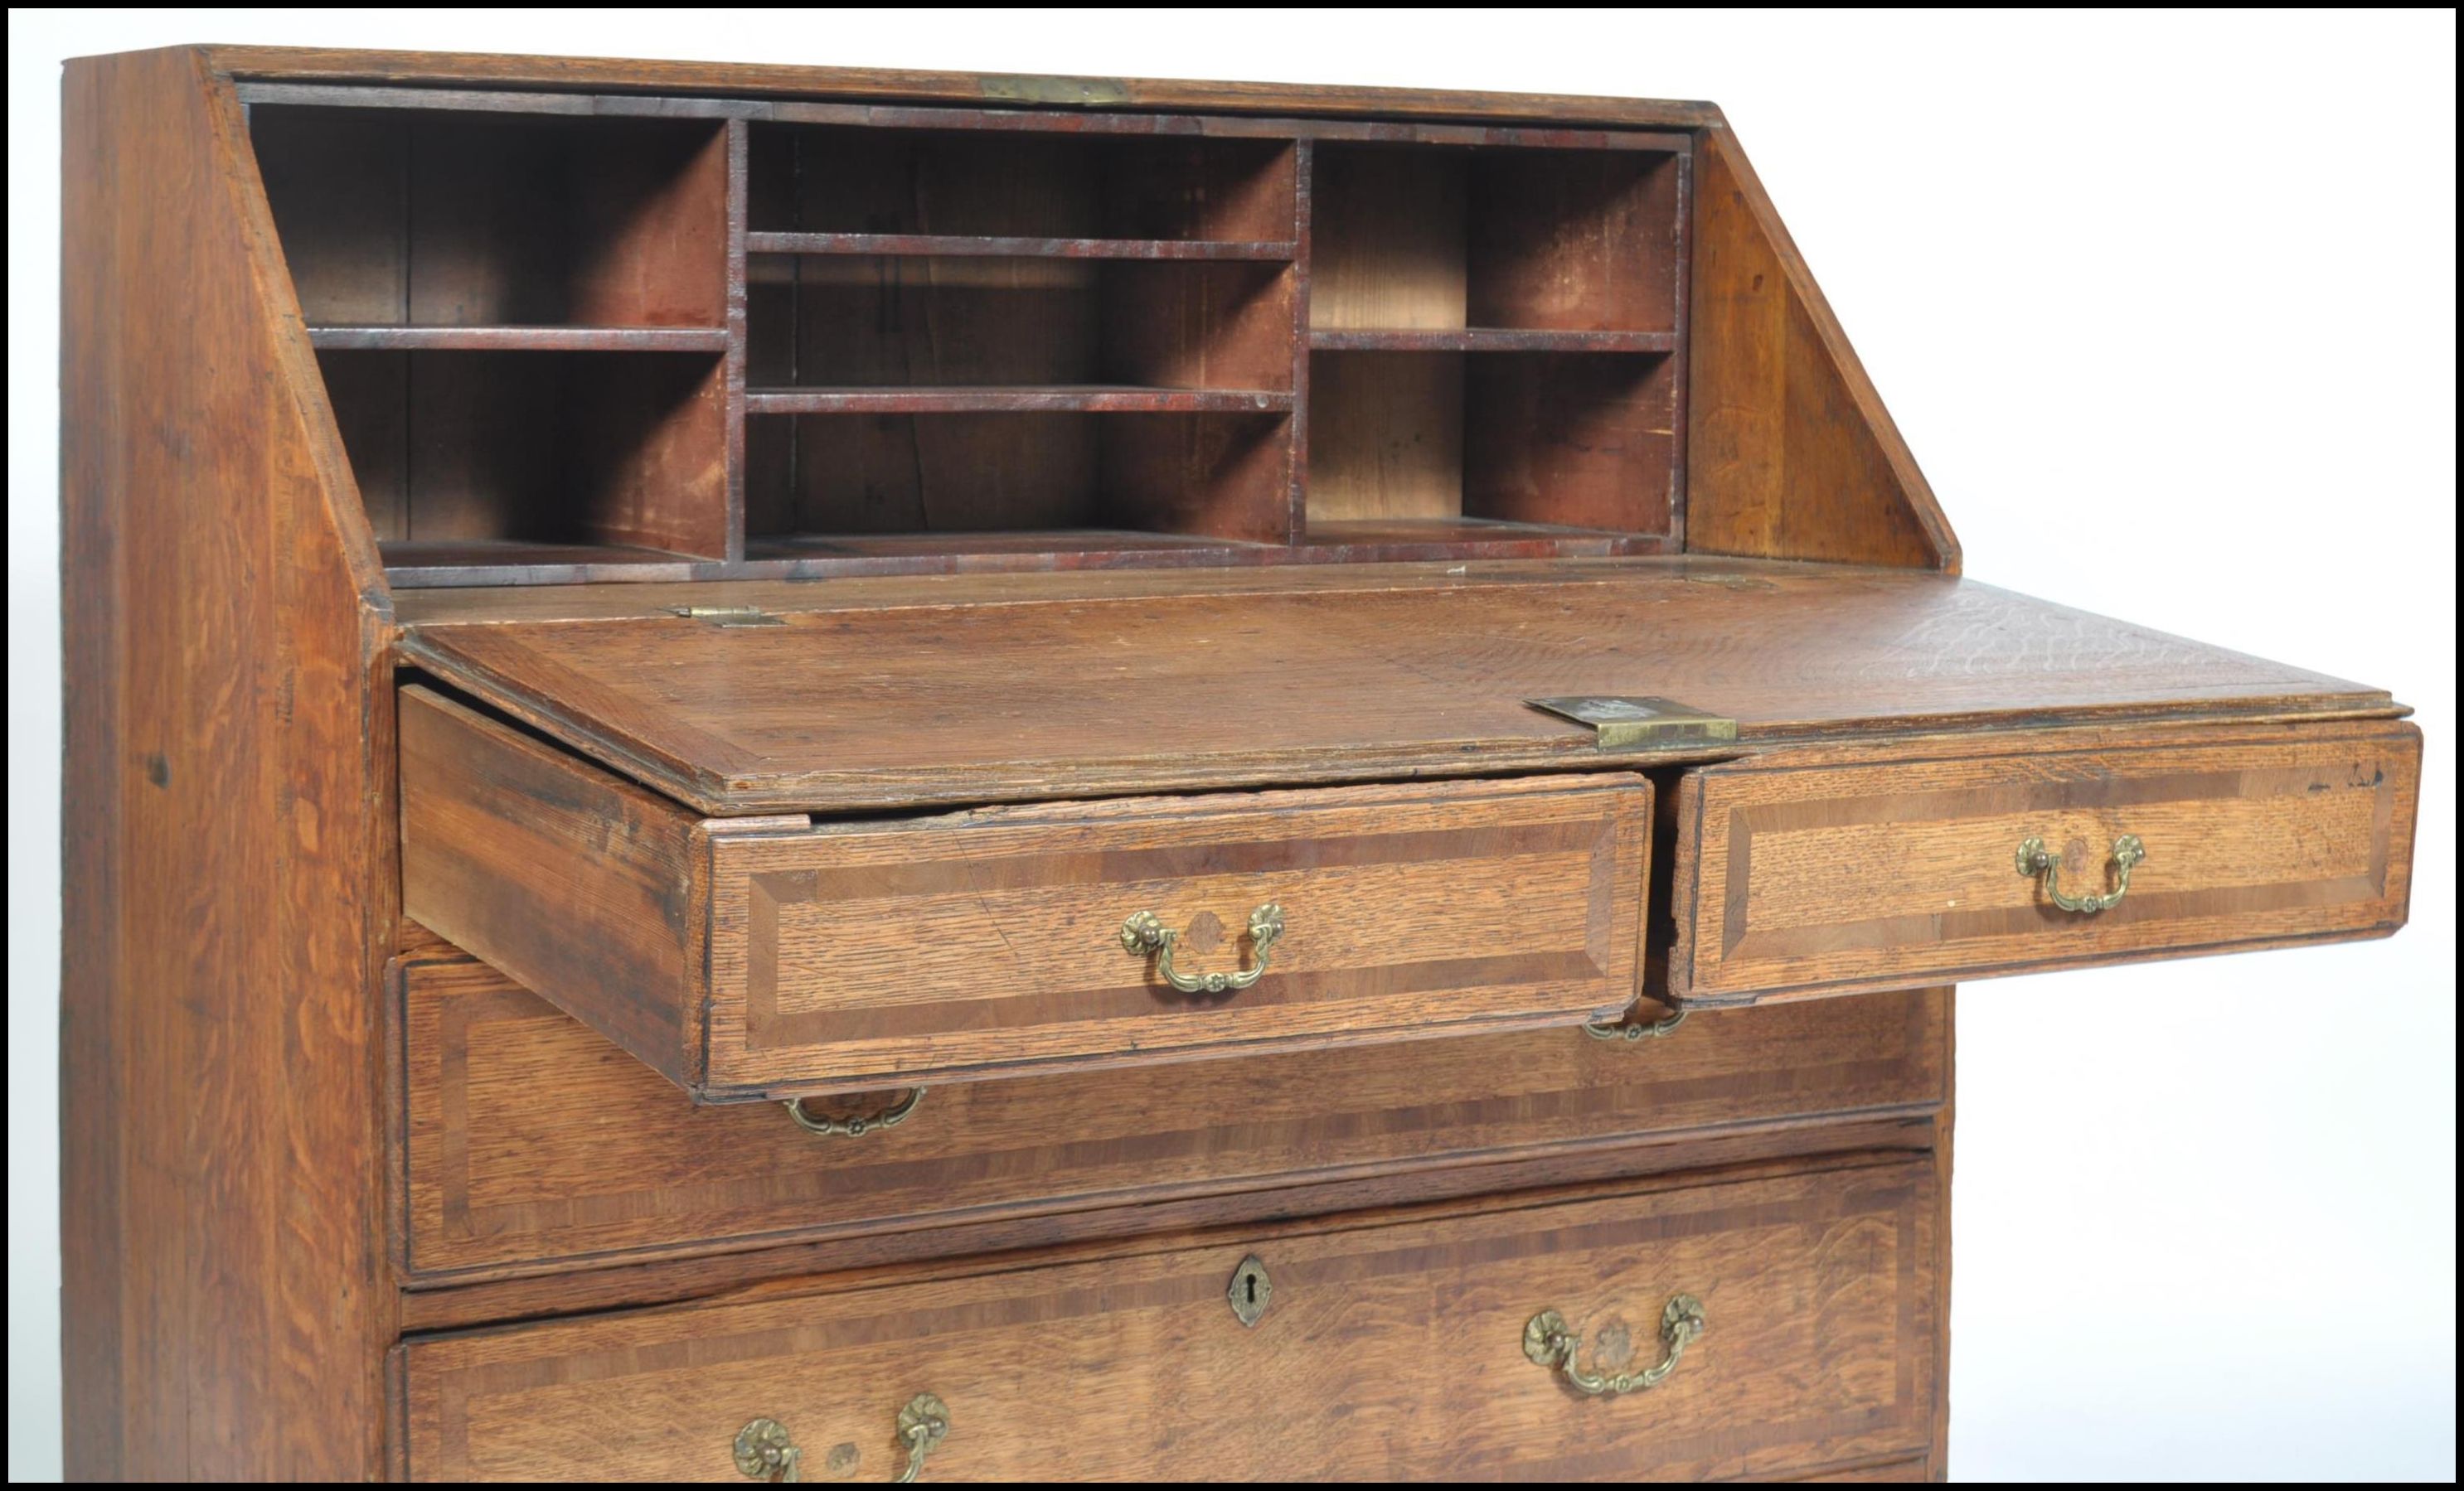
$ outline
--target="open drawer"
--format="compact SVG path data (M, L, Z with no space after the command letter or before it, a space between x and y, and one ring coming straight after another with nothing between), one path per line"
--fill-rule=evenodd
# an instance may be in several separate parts
M405 904L408 914L512 976L707 1102L873 1088L1026 1072L1497 1030L1614 1017L1639 995L1652 785L1634 774L1138 799L815 823L803 816L710 821L439 694L413 687L401 693Z
M2422 741L2412 725L2384 721L2359 725L2167 733L2164 744L2122 745L2038 738L2024 752L1980 744L1975 755L1881 748L1859 754L1903 758L1739 761L1686 774L1679 787L1668 996L1680 1003L1717 1004L1815 996L2085 965L2391 933L2406 917Z
M1045 574L463 593L405 602L401 730L405 910L708 1101L818 1093L1585 1021L1617 1015L1641 992L1703 1003L1937 983L1978 975L2389 931L2404 917L2419 738L2386 693L1932 574L1692 559L1507 565L1297 566L1273 574ZM1530 703L1567 696L1662 696L1734 723L1734 733L1626 744ZM2127 899L2099 913L2062 910L2016 853L2036 838L2074 899L2124 834L2145 846ZM1669 918L1647 911L1655 778L1683 795L1663 822Z

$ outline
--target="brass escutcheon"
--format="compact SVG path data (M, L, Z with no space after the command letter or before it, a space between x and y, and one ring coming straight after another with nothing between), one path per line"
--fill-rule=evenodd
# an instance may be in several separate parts
M1237 1267L1226 1289L1226 1298L1235 1316L1243 1327L1254 1327L1266 1311L1272 1302L1273 1286L1265 1264L1254 1253L1245 1257Z
M2115 887L2109 892L2070 895L2059 889L2060 857L2051 853L2042 838L2033 836L2023 840L2016 852L2016 866L2021 876L2034 879L2041 876L2046 894L2056 906L2067 911L2093 916L2122 902L2128 890L2132 869L2146 857L2142 839L2125 833L2115 840L2111 852L2115 870Z
M1174 989L1183 993L1218 994L1244 990L1256 984L1267 970L1270 950L1284 932L1284 911L1278 904L1270 903L1258 907L1249 916L1245 934L1252 947L1254 963L1240 973L1197 975L1181 973L1173 966L1179 934L1165 927L1153 911L1138 911L1125 920L1119 935L1123 947L1134 956L1154 958L1158 976Z

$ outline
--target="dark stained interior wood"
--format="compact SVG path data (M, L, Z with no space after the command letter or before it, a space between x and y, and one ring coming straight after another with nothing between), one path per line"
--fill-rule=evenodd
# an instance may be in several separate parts
M2150 719L2393 713L2386 693L1935 574L1757 561L1634 559L1478 577L1407 568L1309 585L1169 576L1112 596L1069 576L992 585L1010 604L963 604L964 588L918 589L918 603L882 609L858 586L753 588L783 625L734 629L678 618L419 626L404 644L405 658L704 812L837 811L1439 773L1596 767L1656 757L1601 755L1589 730L1527 707L1529 697L1595 693L1667 696L1741 722L1740 750L1844 735ZM1239 730L1192 734L1191 708L1239 700Z
M717 121L570 120L506 115L258 105L252 110L251 132L304 314L311 325L667 327L721 328L724 309L724 164Z
M678 575L834 575L899 569L1310 562L1604 552L1662 552L1682 542L1688 138L1685 134L1148 116L792 105L250 84L258 145L317 346L334 355L331 398L379 537L392 542L515 544L565 559L457 564L438 546L392 567L396 585L583 582L661 575L636 550L698 562ZM671 376L592 363L648 352L709 354L723 364L680 402ZM1067 540L987 548L1001 535L1098 530L1220 539L1206 548ZM520 352L566 355L481 373L434 356ZM430 384L479 390L475 406L437 406ZM847 551L841 540L895 537L907 552ZM1346 524L1411 521L1382 544ZM1521 525L1464 537L1463 518Z
M533 544L599 544L720 558L727 552L725 429L721 359L717 355L656 352L329 350L319 353L336 420L380 538L435 544L511 540Z
M1052 133L952 132L761 123L752 134L752 230L757 232L918 235L1069 240L1289 241L1294 150L1288 142L1180 135L1138 138Z

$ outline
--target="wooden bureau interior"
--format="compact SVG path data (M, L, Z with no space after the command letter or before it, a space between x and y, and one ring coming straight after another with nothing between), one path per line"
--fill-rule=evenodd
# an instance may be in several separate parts
M264 696L367 834L327 889L363 918L329 950L353 1061L283 1096L351 1137L320 1182L352 1225L327 1270L264 1285L343 1297L333 1379L252 1398L270 1436L190 1450L187 1469L342 1479L1458 1477L1921 1479L1945 1475L1952 981L2387 933L2406 919L2421 736L2387 692L1964 581L1951 530L1716 108L1643 101L209 49L79 63L70 136L143 180L213 174L193 255L151 237L98 284L192 277L280 404L262 437L284 464L228 500L305 546L270 574L288 625L329 638ZM138 1409L112 1408L84 1471L142 1475ZM129 235L140 207L73 200L71 231ZM149 89L187 102L142 130L97 121ZM181 492L187 453L151 445L126 475ZM114 1047L120 1084L212 1079ZM96 309L81 363L128 379ZM74 535L167 497L118 489ZM84 1370L121 1404L113 1334ZM1534 701L1608 701L1602 725Z

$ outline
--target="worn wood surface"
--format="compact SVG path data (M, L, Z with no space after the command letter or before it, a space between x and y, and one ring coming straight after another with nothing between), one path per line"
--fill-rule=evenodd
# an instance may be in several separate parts
M1321 144L1315 150L1311 185L1311 274L1309 322L1312 329L1459 330L1468 325L1466 278L1467 190L1464 162L1448 153Z
M362 1480L382 1465L381 1356L395 1329L381 1216L379 931L394 924L382 797L384 586L276 248L237 101L188 49L70 62L63 77L62 583L66 674L61 1039L62 1320L67 1474L76 1479Z
M985 236L941 233L821 232L771 230L749 233L748 251L757 253L1151 259L1215 259L1289 261L1295 251L1291 240L1197 240L1060 237Z
M1348 116L1694 128L1720 121L1710 103L1569 96L1189 80L1048 77L911 70L813 67L223 45L201 49L208 66L237 77L319 81L673 93L743 97L782 96L915 103L1018 104Z
M407 913L544 996L699 1097L737 1099L1457 1034L1612 1017L1639 993L1649 783L1624 775L1032 807L814 827L794 817L696 825L686 811L420 689L403 696L404 886ZM1183 968L1236 972L1255 957L1243 923L1266 903L1285 906L1287 928L1255 987L1214 996L1178 994L1119 940L1126 917L1151 910L1178 934Z
M1316 355L1309 360L1309 436L1304 509L1310 533L1323 533L1332 524L1363 520L1459 518L1464 511L1464 358L1419 352L1345 352Z
M1823 994L2267 944L2387 934L2406 918L2421 736L2409 724L2318 727L2266 743L2221 734L2209 742L2154 747L2042 745L2023 755L1923 756L1891 764L1772 765L1740 762L1689 775L1681 785L1670 989L1678 998L1711 1001ZM2147 851L2121 903L2094 915L2061 910L2014 864L2020 841L2038 836L2062 859L2061 887L2072 892L2111 888L2111 846L2122 834L2140 836Z
M1681 249L1680 154L1627 150L1484 153L1472 157L1465 240L1467 319L1471 326L1584 331L1677 332L1683 320L1677 297Z
M900 1127L852 1139L810 1136L772 1105L698 1108L602 1038L483 964L414 961L401 981L409 1267L415 1278L436 1282L784 1242L918 1230L956 1221L1101 1210L1625 1146L1661 1151L1633 1162L1667 1170L1747 1129L1771 1136L1813 1120L1929 1113L1946 1098L1947 998L1940 990L1704 1015L1657 1042L1600 1042L1571 1029L935 1088ZM817 1115L876 1112L900 1094L882 1092L807 1104Z
M1550 352L1660 353L1674 350L1678 338L1673 332L1505 329L1493 327L1452 329L1379 330L1337 328L1312 328L1308 339L1312 349L1323 351L1499 352Z
M385 325L336 325L311 327L308 340L319 350L401 350L664 351L718 353L727 350L728 340L724 331L682 328L491 326L483 327L407 327Z
M1704 552L1901 565L1957 572L1960 550L1939 505L1754 174L1727 129L1705 130L1695 159L1688 403L1687 528L1689 549Z
M1045 805L712 838L707 1008L695 1004L709 1042L700 1094L715 1099L867 1087L1458 1035L1613 1017L1639 994L1651 788L1641 777L1618 774L1516 782L1469 782ZM1147 910L1177 933L1183 971L1226 972L1255 966L1243 925L1255 907L1281 905L1287 926L1254 987L1218 995L1177 993L1119 940L1124 918ZM597 998L594 988L524 980L560 1003Z
M892 1418L914 1392L939 1394L954 1425L927 1472L939 1480L1298 1478L1760 1476L1923 1452L1932 1436L1933 1177L1928 1164L1901 1160L1680 1189L1607 1189L1544 1204L1503 1198L1359 1226L1342 1221L1220 1235L1164 1252L924 1280L905 1285L626 1315L413 1343L403 1352L413 1479L728 1479L733 1435L757 1414L781 1420L813 1463L877 1480L898 1464ZM1656 1359L1661 1306L1680 1290L1700 1298L1710 1328L1661 1386L1627 1400L1585 1400L1523 1355L1523 1324L1542 1308L1558 1308L1614 1370ZM1240 1327L1223 1299L1234 1266L1253 1250L1270 1271L1273 1300L1254 1328Z
M1237 1191L1086 1211L1025 1215L989 1220L947 1219L924 1230L868 1234L547 1273L411 1282L399 1298L405 1334L589 1314L608 1309L728 1297L828 1278L834 1285L860 1285L882 1274L937 1261L1056 1247L1135 1251L1144 1239L1197 1228L1338 1215L1366 1208L1506 1195L1560 1186L1694 1172L1734 1164L1787 1167L1794 1162L1863 1151L1928 1152L1939 1131L1934 1117L1847 1117L1724 1131L1673 1146L1579 1148L1526 1158L1437 1169L1396 1168L1358 1180L1295 1181L1262 1191Z
M1472 357L1464 360L1463 513L1475 517L1675 537L1682 530L1683 493L1679 484L1679 366L1671 358L1609 356L1576 353Z
M692 822L670 803L606 774L577 769L570 757L415 686L401 693L399 716L404 912L533 988L589 991L572 1013L678 1083L693 1080L686 1046L698 1043L698 1011L686 997L695 905Z
M619 622L419 627L405 654L607 763L709 813L846 810L1438 773L1591 768L1626 762L1601 756L1590 730L1528 708L1528 698L1591 693L1667 696L1741 722L1741 750L1826 736L2143 719L2392 712L2382 692L1939 575L1818 566L1636 562L1588 567L1552 584L1438 575L1391 588L1155 586L1111 599L1033 601L1034 587L995 587L1015 604L829 608L861 593L755 591L801 606L780 625L731 630L674 617ZM1190 717L1216 703L1239 709L1239 728L1193 735Z
M285 252L311 323L447 328L587 326L722 329L725 173L717 121L562 121L506 116L259 105L251 129Z

